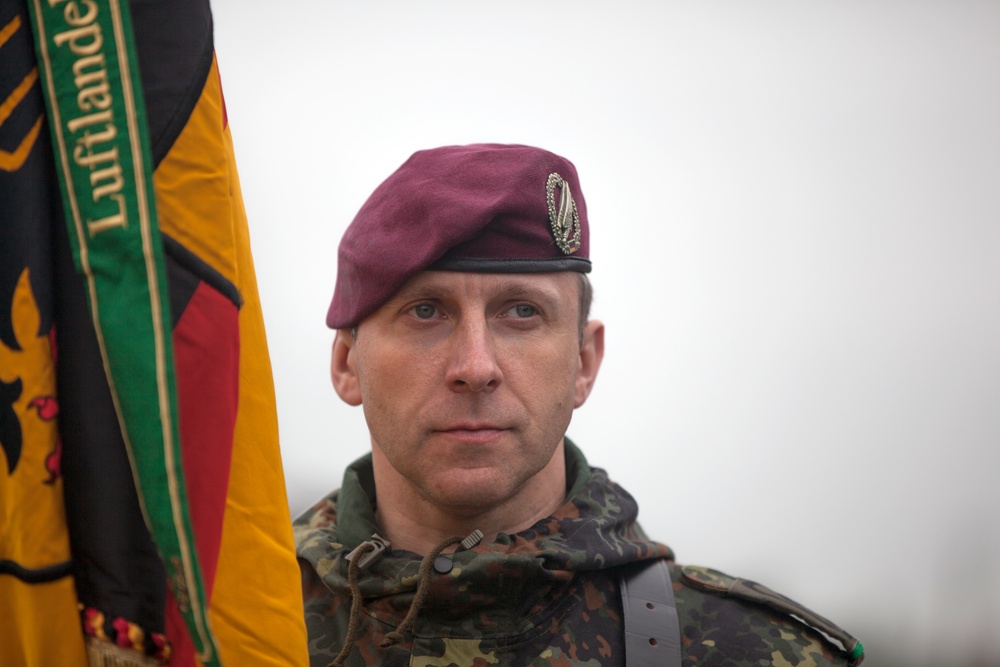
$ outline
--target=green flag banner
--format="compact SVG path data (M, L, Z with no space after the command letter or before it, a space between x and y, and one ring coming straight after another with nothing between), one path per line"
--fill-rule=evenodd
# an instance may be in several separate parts
M145 519L165 565L172 590L203 665L220 665L206 614L207 602L196 554L180 457L169 298L153 192L152 171L143 98L127 2L112 0L29 0L38 60L65 214L77 269L83 275L93 321Z

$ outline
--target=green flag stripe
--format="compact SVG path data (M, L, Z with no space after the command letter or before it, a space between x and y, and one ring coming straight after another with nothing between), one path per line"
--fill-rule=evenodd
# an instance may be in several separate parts
M85 275L93 322L144 515L163 558L173 590L203 664L218 665L218 656L207 622L202 581L196 557L178 448L176 398L167 300L160 291L166 283L163 256L156 217L148 139L127 5L114 0L32 0L31 7L53 141L58 157L60 182L78 269ZM116 377L128 381L129 391L122 393L117 390ZM114 50L103 48L107 33L113 34ZM116 120L125 118L126 132L121 132ZM67 139L74 136L72 151Z
M152 190L152 170L146 124L138 118L137 109L141 99L134 93L141 88L141 79L130 70L137 60L131 38L131 26L125 27L127 4L124 8L118 0L109 0L122 76L121 80L136 177L135 183L141 222L143 255L146 261L154 339L156 349L155 360L165 471L167 475L171 512L182 565L181 571L191 600L190 609L194 619L193 635L203 663L215 661L214 644L207 626L200 573L193 547L193 537L183 489L182 467L177 449L179 442L176 435L176 393L171 371L173 367L170 334L164 323L171 320L163 316L170 298L161 299L160 279L165 279L164 265L154 201L148 197Z

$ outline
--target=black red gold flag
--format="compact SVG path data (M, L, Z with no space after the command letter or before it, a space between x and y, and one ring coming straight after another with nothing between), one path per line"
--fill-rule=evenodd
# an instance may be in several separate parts
M0 22L0 309L0 490L0 664L106 664L228 664L297 665L306 662L300 595L278 447L273 390L241 196L213 47L210 9L204 0L125 4L112 0L1 0Z

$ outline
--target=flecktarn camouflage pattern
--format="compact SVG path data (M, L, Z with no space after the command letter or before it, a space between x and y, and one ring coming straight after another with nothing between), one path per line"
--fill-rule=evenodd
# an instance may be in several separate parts
M413 628L396 644L382 649L382 640L399 626L410 607L418 584L419 556L405 551L386 552L361 572L358 582L364 605L346 666L374 665L426 667L471 666L560 667L624 665L622 611L616 567L657 557L668 560L680 622L683 666L736 666L817 667L859 664L861 646L847 634L835 635L842 647L790 615L807 616L811 613L761 586L706 569L676 566L670 548L647 539L635 521L638 509L633 498L598 469L591 469L580 451L567 440L567 466L570 488L566 503L550 517L517 534L499 534L494 541L455 553L450 573L429 572L428 596L418 611ZM373 508L375 498L370 456L353 463L345 474L343 486L297 519L295 525L303 583L311 665L322 667L331 663L345 645L351 607L347 555L377 532ZM823 632L843 632L830 623Z

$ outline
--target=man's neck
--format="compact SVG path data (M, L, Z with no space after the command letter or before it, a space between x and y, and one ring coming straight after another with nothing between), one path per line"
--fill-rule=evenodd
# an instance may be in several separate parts
M554 453L551 461L510 498L499 506L478 511L470 511L466 508L441 507L419 493L393 468L381 453L377 445L372 449L377 500L376 521L381 535L388 539L394 549L406 550L424 556L447 539L454 537L464 538L476 530L483 531L485 541L493 541L498 533L513 534L529 528L538 521L550 515L565 502L566 474L564 447L561 443Z

